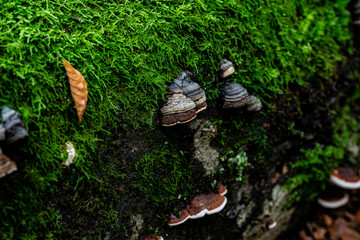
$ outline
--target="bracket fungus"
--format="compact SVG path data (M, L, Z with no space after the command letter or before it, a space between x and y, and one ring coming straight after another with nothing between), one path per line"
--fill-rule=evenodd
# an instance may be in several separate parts
M235 108L240 108L246 106L248 111L257 111L261 110L262 106L261 101L256 97L252 95L249 96L248 92L247 91L243 86L238 83L233 82L229 82L225 84L225 85L221 90L223 97L224 102L223 107L224 109Z
M232 75L235 71L235 69L232 62L226 59L223 59L220 63L220 77L222 78L226 78Z
M195 118L196 116L196 104L189 98L187 98L184 94L178 93L180 94L175 94L166 96L166 102L163 106L160 111L162 115L161 122L163 126L173 126L180 123L185 123L189 122Z
M157 235L150 235L146 237L145 236L144 240L163 240L165 239L161 236Z
M218 194L223 195L223 196L227 193L227 189L223 184L219 183L218 185L217 183L217 188Z
M353 14L355 17L354 25L360 26L360 1L357 1L354 5L354 9Z
M0 150L0 178L1 178L17 170L17 166L16 163L6 156L7 155L2 154L1 149Z
M249 98L249 100L247 104L247 111L260 111L262 107L262 104L260 100L256 97L252 95L250 95Z
M0 141L4 141L5 139L5 131L6 131L3 124L1 122L0 124Z
M332 209L341 207L347 204L349 200L349 194L344 191L336 187L332 187L328 189L317 198L317 202L323 207Z
M271 229L276 227L277 223L274 219L271 219L268 223L267 225L268 229Z
M0 129L1 132L5 131L5 140L7 144L12 144L28 136L28 134L25 128L25 126L23 122L20 117L22 115L16 111L8 107L3 107L1 113L3 129Z
M168 216L168 225L171 226L175 226L183 223L187 220L188 220L190 216L189 212L185 209L182 209L179 213L179 217L176 216L172 213L171 212Z
M214 214L220 212L225 206L227 202L227 198L224 195L226 194L227 190L224 185L220 186L218 184L218 194L212 192L208 193L204 193L196 194L187 206L179 212L179 217L175 216L172 212L168 216L168 225L175 226L185 222L188 219L195 219L203 217L207 214L208 215ZM219 188L222 192L220 194Z
M360 169L355 167L339 167L335 169L330 177L330 181L339 187L343 188L344 189L359 189L360 187Z
M193 75L188 71L181 71L178 76L170 86L168 86L165 98L165 103L160 110L161 116L161 124L164 126L173 126L177 124L181 124L189 122L195 118L199 112L203 111L207 107L205 91L201 88L199 84L190 80L190 77Z
M188 211L190 215L189 219L195 219L203 217L207 214L209 214L208 215L217 213L221 211L225 206L227 202L227 198L224 196L219 194L211 193L202 193L204 194L199 194L195 195L188 206Z

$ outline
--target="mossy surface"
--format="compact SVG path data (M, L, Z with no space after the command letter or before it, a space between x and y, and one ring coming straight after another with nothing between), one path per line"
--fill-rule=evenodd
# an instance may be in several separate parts
M201 0L179 1L56 1L10 1L4 0L0 10L0 106L8 106L20 111L30 137L20 145L11 147L2 145L3 151L17 162L19 170L0 181L1 239L103 238L108 233L113 237L119 238L132 235L126 223L133 214L148 215L143 202L128 204L128 199L153 199L158 206L175 206L165 202L189 193L194 179L198 182L197 168L180 161L182 157L181 149L183 139L168 139L173 136L158 128L157 112L167 86L181 69L189 69L198 73L197 80L206 91L209 105L214 108L220 96L219 87L226 81L217 78L218 63L223 57L233 61L237 70L232 80L242 83L249 91L262 99L266 108L271 106L273 98L278 94L287 93L289 85L299 86L304 85L311 79L329 80L335 71L336 65L350 49L349 14L346 10L347 0L327 1L210 1ZM81 123L79 124L70 90L67 76L60 59L65 59L83 74L88 86L89 100ZM166 190L164 198L150 198L146 193L154 194L162 180L172 182L172 178L153 178L153 184L148 181L157 173L156 166L163 164L168 156L173 162L173 167L158 174L175 174L178 170L178 177L183 183ZM76 147L77 155L75 163L67 170L62 165L66 157L65 144L69 140ZM250 129L248 139L253 139L252 149L257 149L265 135L256 122ZM163 216L167 213L162 212L157 223L164 224ZM141 182L148 184L145 190L138 187ZM182 150L191 159L190 148ZM174 168L185 165L185 171ZM250 162L256 158L250 153ZM171 144L179 144L175 149Z

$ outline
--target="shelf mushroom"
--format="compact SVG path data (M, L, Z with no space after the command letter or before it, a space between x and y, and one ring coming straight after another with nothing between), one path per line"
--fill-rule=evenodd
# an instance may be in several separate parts
M268 223L267 225L268 229L271 229L276 227L277 223L274 219L271 219Z
M218 182L217 187L218 194L223 195L223 196L226 195L227 191L227 189L223 184L219 183Z
M336 187L330 187L322 194L317 198L317 202L323 207L332 209L341 207L347 204L349 200L349 196L348 193Z
M181 93L176 93L178 94L169 95L166 97L166 101L160 111L162 115L161 120L161 124L164 126L173 126L177 124L182 123L180 124L186 123L194 119L196 116L197 111L196 110L196 105L192 100Z
M23 122L20 117L20 113L9 107L3 107L1 111L2 123L4 130L0 130L3 131L5 130L5 140L7 144L12 144L21 140L28 136L28 134L25 128L25 126Z
M189 219L195 219L203 217L207 214L209 215L217 213L221 211L225 206L227 202L227 198L224 196L219 194L211 193L206 193L204 194L199 194L195 195L188 206L188 211L190 215Z
M239 83L233 82L227 82L221 89L221 90L223 97L224 102L223 107L225 109L236 108L240 108L246 106L248 111L257 111L261 110L262 106L262 104L260 100L256 97L252 95L249 95L247 90L241 85Z
M165 239L161 236L155 235L150 235L144 238L146 239L143 240L163 240Z
M235 69L232 62L226 59L223 59L220 63L220 77L222 78L226 78L232 75L235 71Z
M171 212L168 216L168 225L170 226L174 226L179 225L185 222L190 217L189 213L186 209L182 209L179 213L179 217L176 216L172 213Z
M360 26L360 1L357 1L354 5L354 9L353 14L355 17L354 25Z
M206 97L205 92L198 83L192 81L190 78L193 75L188 71L181 71L176 78L172 84L168 86L165 98L165 103L160 110L161 116L161 124L166 127L189 122L196 118L197 114L207 108Z
M360 169L355 167L339 167L335 169L330 177L330 181L339 187L345 189L360 189Z
M16 163L6 156L7 155L2 154L1 149L0 150L0 178L1 178L17 170L17 166Z
M175 216L172 212L168 216L168 225L175 226L184 223L188 219L195 219L220 212L225 206L227 202L227 198L224 196L227 192L227 188L220 183L217 187L219 193L212 193L214 192L196 194L187 206L179 212L179 217Z

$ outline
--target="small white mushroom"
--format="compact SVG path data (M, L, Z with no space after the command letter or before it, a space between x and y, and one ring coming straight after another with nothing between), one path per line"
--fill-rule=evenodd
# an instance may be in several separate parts
M68 158L66 160L64 164L66 167L70 166L73 162L74 159L76 155L76 152L74 147L72 143L73 142L68 142L64 143L66 144L66 150L68 154Z

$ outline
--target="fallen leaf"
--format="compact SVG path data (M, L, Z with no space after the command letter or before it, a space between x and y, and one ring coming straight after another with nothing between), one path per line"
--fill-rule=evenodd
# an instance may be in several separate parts
M84 78L80 72L73 67L66 61L62 59L61 60L65 67L69 80L72 95L74 100L77 113L80 123L85 110L88 98L88 92L86 83Z
M339 240L337 239L346 240L360 240L360 234L353 230L348 227L346 222L344 219L340 218L336 220L333 227L331 228L330 229L330 239L333 240Z

